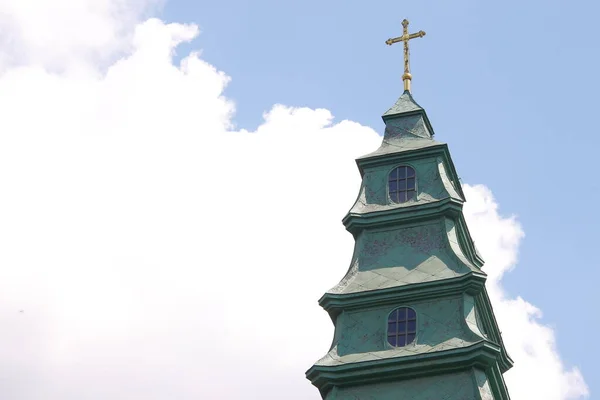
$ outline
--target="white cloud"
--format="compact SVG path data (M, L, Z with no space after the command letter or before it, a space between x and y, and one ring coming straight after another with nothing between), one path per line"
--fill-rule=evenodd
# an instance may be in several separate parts
M132 29L139 18L160 5L163 0L82 0L78 1L64 0L5 0L0 3L0 45L2 49L0 60L0 71L15 65L26 65L30 63L43 63L47 68L57 71L71 70L89 66L89 62L106 62L118 52L127 50Z
M485 270L488 274L487 286L509 355L513 358L515 365L505 376L512 399L531 399L535 398L552 400L577 399L589 396L589 391L581 373L577 367L568 369L561 360L557 349L553 330L539 321L542 315L540 310L520 297L515 299L507 297L502 287L501 280L504 273L515 267L519 243L524 235L520 225L515 217L503 217L498 212L498 207L490 190L482 185L471 186L465 185L467 200L464 211L471 232L475 238L476 244L486 262Z
M52 399L279 398L282 389L292 398L318 398L318 392L304 378L304 371L327 350L332 334L331 322L315 301L346 272L353 242L339 221L356 196L360 182L353 159L379 146L380 139L374 131L351 121L334 122L329 110L273 106L256 132L230 130L234 104L222 94L230 78L193 54L173 66L171 56L177 43L190 40L198 33L196 27L150 20L134 28L133 22L150 2L140 2L123 14L113 12L127 3L116 1L81 1L69 17L57 17L59 26L89 21L90 30L75 38L35 16L46 6L20 0L2 3L4 17L23 51L5 45L4 71L0 78L0 310L0 399ZM531 365L543 364L545 381L554 380L557 386L545 399L574 399L586 386L577 370L565 371L553 346L552 331L536 322L536 310L522 300L503 299L499 278L516 260L516 251L521 234L516 221L499 217L489 191L468 187L469 203L476 212L470 221L488 265L496 308L509 349L521 372L507 376L515 400L527 398L527 387L537 376ZM130 52L102 69L102 64L126 49ZM546 346L530 339L541 333ZM530 332L526 341L513 332ZM56 32L45 38L43 31Z

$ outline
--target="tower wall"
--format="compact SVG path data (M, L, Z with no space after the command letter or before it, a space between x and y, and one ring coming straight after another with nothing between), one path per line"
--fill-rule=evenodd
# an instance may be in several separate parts
M416 354L467 346L483 339L476 327L475 315L471 315L472 297L466 295L447 298L443 297L434 300L413 302L409 304L397 303L392 306L383 306L374 308L342 312L336 321L335 344L338 356L347 358L347 363L370 352L394 351L395 356L411 356ZM417 317L417 328L415 341L401 348L396 348L388 344L386 334L388 314L400 306L407 306L415 310ZM471 319L475 324L467 322Z
M336 326L332 348L328 354L323 360L334 360L338 363L344 364L365 361L370 361L390 357L409 357L421 354L430 354L434 352L467 347L484 339L485 336L480 328L482 324L478 318L473 297L467 294L455 296L441 297L425 301L399 302L389 305L342 312L335 321ZM387 341L386 329L390 312L397 308L403 306L411 307L416 313L417 317L415 341L405 346L398 348L392 347Z
M455 185L442 158L438 156L421 157L409 156L397 156L397 161L378 166L365 168L362 182L361 191L356 203L349 212L363 213L393 208L401 208L413 206L417 203L423 204L437 201L450 197L461 199ZM413 200L398 204L391 204L388 197L387 187L390 170L400 165L406 165L412 167L416 172L417 178L417 197Z

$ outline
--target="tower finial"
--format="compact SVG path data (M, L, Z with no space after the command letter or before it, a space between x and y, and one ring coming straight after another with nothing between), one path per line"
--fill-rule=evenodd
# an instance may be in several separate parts
M408 28L409 22L406 18L402 21L403 31L403 35L399 37L393 38L388 39L385 43L390 46L395 43L402 42L404 43L404 73L402 77L404 84L404 90L410 93L411 91L411 83L412 75L410 74L409 55L409 40L422 37L427 34L422 30L416 33L410 34L408 32Z

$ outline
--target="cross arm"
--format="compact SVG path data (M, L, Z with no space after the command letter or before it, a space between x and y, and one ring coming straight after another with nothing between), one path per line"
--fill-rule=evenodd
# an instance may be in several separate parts
M425 36L426 34L423 30L419 31L419 32L408 35L408 39L420 38L421 37Z
M391 38L385 41L387 42L384 42L388 45L393 45L391 44L397 43L403 41L404 38L402 37L398 37L394 38Z
M407 41L411 39L418 38L425 36L427 34L423 31L419 31L419 32L411 34L406 34L399 37L387 39L385 43L388 45L392 45L392 44L404 41Z

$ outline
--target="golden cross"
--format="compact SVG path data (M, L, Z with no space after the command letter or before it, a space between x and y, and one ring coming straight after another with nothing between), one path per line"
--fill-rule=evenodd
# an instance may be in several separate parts
M388 39L385 43L390 46L395 43L402 42L404 43L404 73L402 77L404 84L404 90L410 92L411 90L411 83L412 75L410 74L409 57L409 40L411 39L423 37L426 33L422 30L416 33L410 34L408 32L408 28L409 22L406 18L402 21L403 29L403 35L399 37L393 38Z

